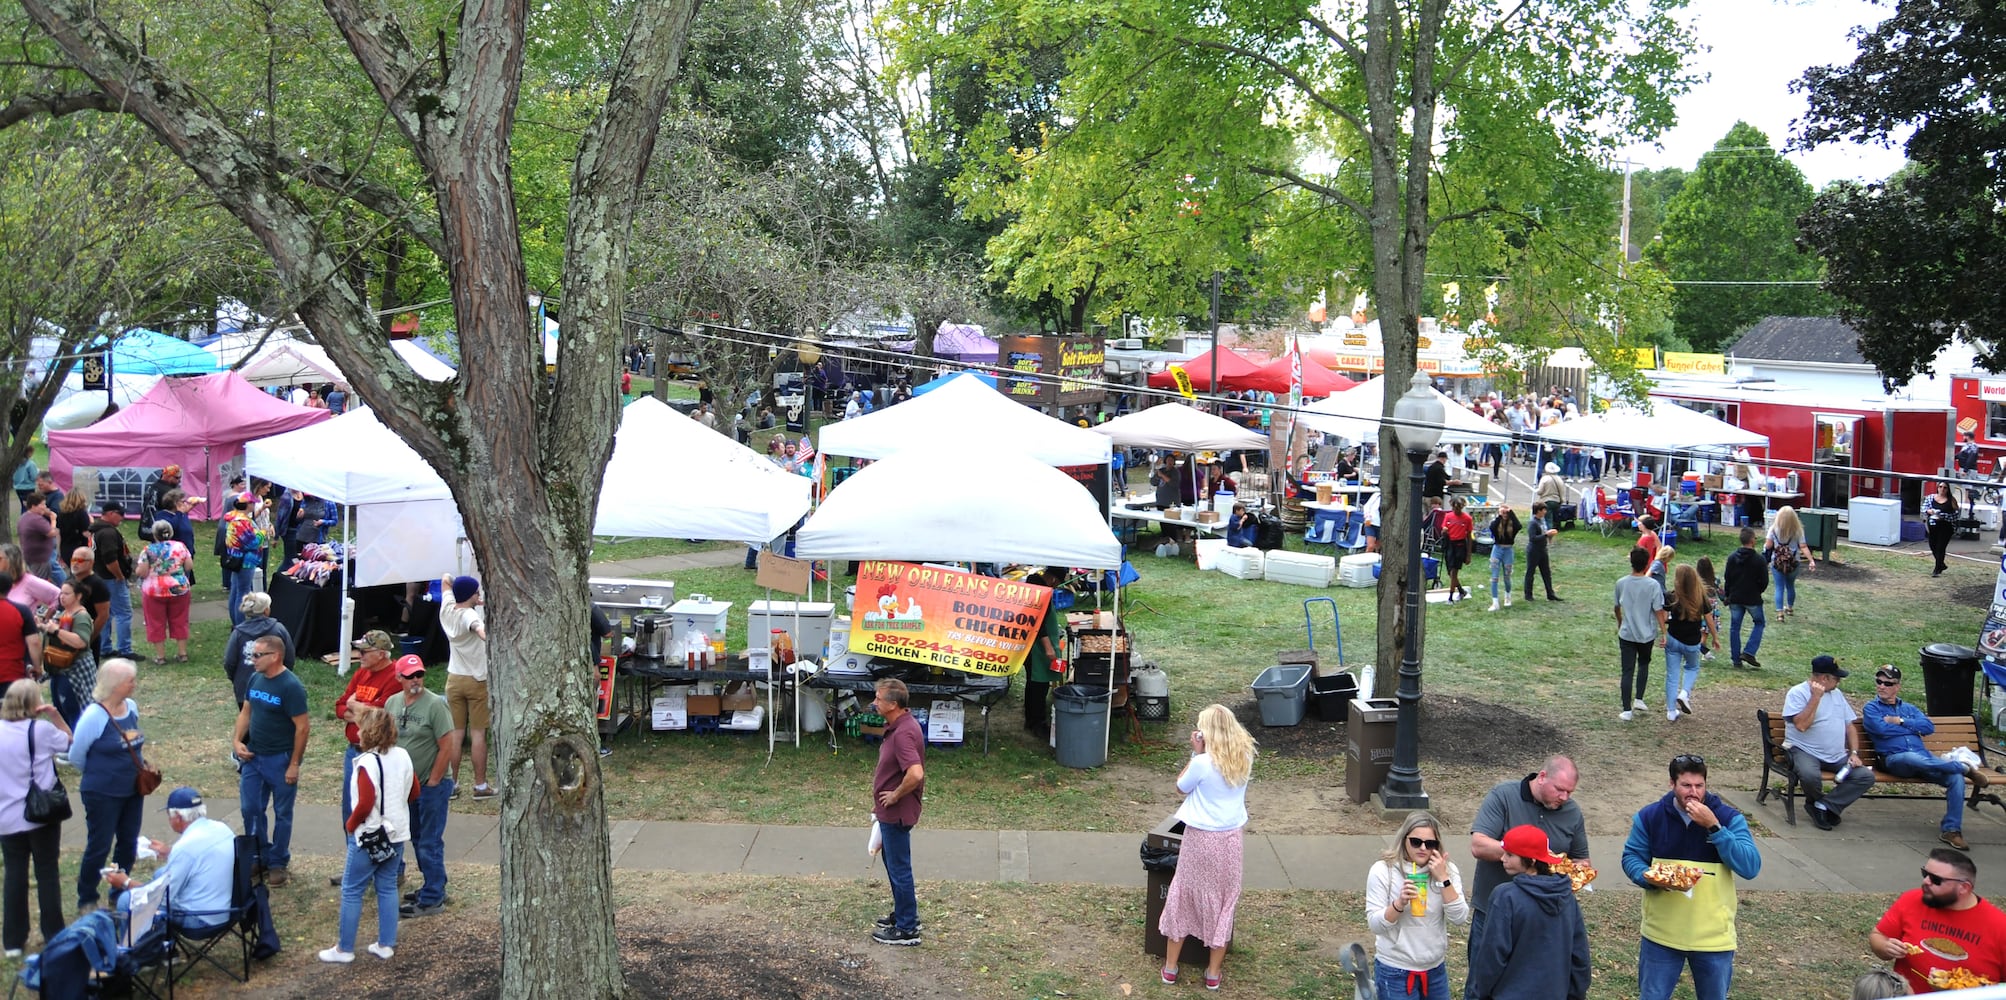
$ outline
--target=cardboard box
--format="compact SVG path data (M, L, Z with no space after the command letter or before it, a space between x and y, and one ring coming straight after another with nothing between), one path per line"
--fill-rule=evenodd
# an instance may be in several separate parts
M1202 510L1197 513L1195 519L1197 523L1216 523L1220 521L1222 516L1217 510Z
M1705 475L1702 480L1702 487L1705 491L1710 492L1719 491L1723 489L1724 478L1721 474Z
M719 696L713 695L691 695L686 698L687 716L699 716L716 717L722 714L721 701Z
M720 706L725 712L751 710L759 704L758 692L754 684L746 681L735 681L726 687L722 696Z
M652 729L658 731L685 730L688 725L687 696L679 689L655 698L652 707Z

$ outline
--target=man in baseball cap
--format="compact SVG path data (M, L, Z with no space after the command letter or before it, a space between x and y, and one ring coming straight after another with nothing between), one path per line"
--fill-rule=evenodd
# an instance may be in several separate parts
M177 919L191 927L209 927L226 921L231 902L235 857L235 833L227 824L207 818L206 806L198 789L183 785L170 792L165 809L169 825L179 839L172 845L148 838L148 844L164 861L155 878L169 879L173 889L168 903L169 913L190 914ZM105 873L107 883L120 894L117 900L118 910L129 911L128 890L135 884L128 873L113 871Z
M1840 681L1849 675L1830 654L1813 658L1810 679L1791 688L1784 699L1785 746L1805 797L1812 822L1821 830L1832 830L1840 821L1840 812L1872 787L1875 781L1872 770L1863 766L1858 754L1858 730L1850 725L1858 716L1839 689ZM1826 770L1835 773L1834 787L1828 792L1823 789L1822 776Z
M1946 812L1941 822L1940 840L1958 850L1969 849L1960 829L1968 783L1984 786L1987 782L1984 770L1956 761L1939 757L1927 748L1922 737L1935 732L1934 725L1922 710L1901 698L1902 670L1897 666L1888 663L1875 670L1875 700L1862 705L1861 726L1879 754L1879 768L1894 774L1944 786L1946 790Z
M1592 981L1586 928L1568 876L1552 872L1552 865L1566 859L1551 851L1546 833L1536 825L1513 826L1502 838L1504 868L1513 878L1492 892L1482 939L1474 944L1466 987L1469 1000L1542 997L1584 1000Z
M398 742L411 758L419 792L412 806L412 842L416 865L423 878L421 886L403 896L399 914L409 918L439 913L448 901L443 839L454 782L448 772L457 761L461 736L445 698L426 687L426 666L417 655L404 655L395 661L395 670L400 688L383 706L398 720Z

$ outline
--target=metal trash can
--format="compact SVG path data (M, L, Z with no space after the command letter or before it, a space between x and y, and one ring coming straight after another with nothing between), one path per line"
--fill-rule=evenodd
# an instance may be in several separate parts
M1979 655L1975 649L1950 643L1935 643L1923 648L1919 655L1925 689L1927 715L1933 716L1971 716L1974 711L1975 678L1979 667Z
M1397 727L1397 698L1355 698L1350 702L1347 729L1346 790L1353 803L1363 803L1383 785L1392 765Z
M1819 551L1819 559L1829 559L1831 549L1836 542L1838 531L1838 518L1847 512L1837 508L1822 507L1798 509L1798 513L1805 532L1805 543Z
M1165 955L1169 941L1158 927L1175 871L1145 865L1147 879L1144 934L1144 952L1161 960ZM1176 850L1180 848L1186 826L1173 815L1151 830L1144 841L1144 848ZM1178 958L1179 964L1205 966L1209 961L1208 950L1201 939L1195 936L1186 936L1182 943Z
M1092 768L1104 765L1107 757L1107 720L1110 689L1069 684L1057 687L1054 692L1055 716L1055 756L1060 765L1076 768Z

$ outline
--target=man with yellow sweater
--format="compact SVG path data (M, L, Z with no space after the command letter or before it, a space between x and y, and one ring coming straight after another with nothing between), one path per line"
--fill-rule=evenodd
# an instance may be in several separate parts
M1621 858L1626 877L1645 888L1638 973L1640 1000L1668 1000L1684 967L1690 966L1697 1000L1725 1000L1729 991L1737 939L1735 878L1755 878L1762 862L1743 815L1707 790L1707 765L1701 756L1684 754L1672 758L1669 768L1671 789L1664 797L1637 812ZM1698 868L1704 874L1688 892L1661 888L1646 880L1646 871L1659 862Z

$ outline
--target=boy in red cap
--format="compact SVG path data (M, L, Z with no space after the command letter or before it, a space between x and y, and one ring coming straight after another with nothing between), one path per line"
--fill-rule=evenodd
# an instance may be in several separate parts
M1502 840L1504 870L1512 879L1494 889L1480 940L1473 948L1467 984L1467 1000L1551 1000L1562 995L1569 1000L1585 1000L1592 980L1585 924L1568 877L1552 871L1552 865L1566 859L1551 852L1546 834L1534 825L1520 825L1508 830Z

